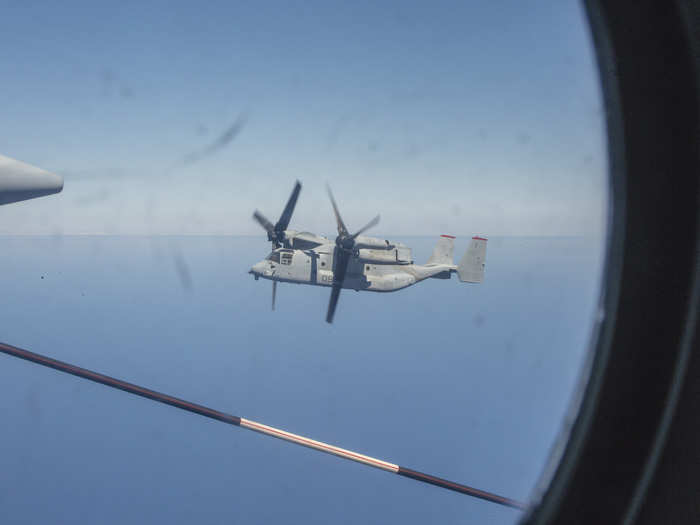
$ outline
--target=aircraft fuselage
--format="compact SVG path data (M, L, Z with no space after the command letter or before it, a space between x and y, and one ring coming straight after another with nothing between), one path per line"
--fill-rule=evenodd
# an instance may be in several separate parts
M399 243L391 243L379 239L365 238L367 248L356 249L350 259L342 288L349 289L382 292L390 292L405 288L421 280L441 274L446 278L455 267L447 264L441 265L422 266L413 264L410 249ZM260 277L274 281L323 286L332 286L334 277L334 255L337 249L334 243L328 241L312 249L279 248L270 253L266 259L254 265L250 271L256 279Z

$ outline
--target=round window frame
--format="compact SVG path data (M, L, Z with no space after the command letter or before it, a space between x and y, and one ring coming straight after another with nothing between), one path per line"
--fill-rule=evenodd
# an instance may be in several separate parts
M610 207L602 289L589 358L562 431L522 523L530 524L639 523L700 521L700 510L695 502L700 481L700 425L695 414L700 413L700 354L692 351L700 339L698 320L700 290L698 233L700 221L700 101L697 90L700 83L700 9L689 2L620 1L589 0L584 3L593 36L602 85L608 137Z

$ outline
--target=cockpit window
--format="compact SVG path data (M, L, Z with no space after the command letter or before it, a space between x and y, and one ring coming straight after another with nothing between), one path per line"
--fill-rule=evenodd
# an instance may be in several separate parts
M272 252L267 256L266 260L271 260L269 261L280 263L280 253L278 252Z
M283 252L281 255L281 264L286 265L291 265L293 254L293 252Z

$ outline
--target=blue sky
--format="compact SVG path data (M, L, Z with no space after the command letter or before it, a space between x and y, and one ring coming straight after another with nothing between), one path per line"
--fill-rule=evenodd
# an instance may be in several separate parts
M0 209L0 233L90 234L259 234L259 227L249 218L256 207L275 219L297 177L305 184L292 225L328 234L335 228L323 185L331 182L347 223L357 228L378 212L383 213L380 234L601 235L604 223L606 165L602 105L592 48L580 5L574 2L464 2L336 3L326 2L206 3L149 2L32 4L17 2L4 6L0 27L0 96L5 102L0 129L0 153L65 175L64 194ZM182 161L187 155L204 150L242 115L247 120L232 143L188 165Z

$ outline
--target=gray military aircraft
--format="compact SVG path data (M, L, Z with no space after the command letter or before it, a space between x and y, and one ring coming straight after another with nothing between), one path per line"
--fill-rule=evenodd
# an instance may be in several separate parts
M411 249L402 243L360 235L380 221L378 215L357 232L350 234L340 215L337 205L329 186L327 189L336 219L338 234L334 241L319 235L287 229L301 189L301 184L298 180L280 218L274 225L256 209L252 217L265 229L272 244L272 251L265 259L252 266L249 272L257 279L261 277L273 281L271 309L275 308L277 282L327 286L332 288L325 321L332 323L341 289L350 289L358 291L393 292L407 287L429 278L450 279L452 273L456 272L461 282L478 283L483 281L487 239L475 235L458 266L453 263L454 235L441 235L427 263L423 265L414 264Z

